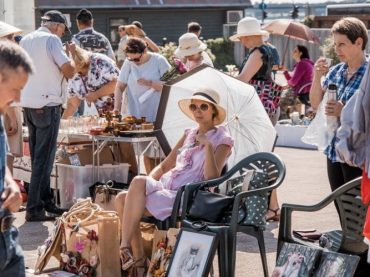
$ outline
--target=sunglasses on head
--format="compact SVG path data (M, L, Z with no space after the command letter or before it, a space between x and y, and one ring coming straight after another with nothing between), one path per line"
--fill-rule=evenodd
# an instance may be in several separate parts
M133 58L127 57L127 60L134 62L139 62L141 60L143 53L143 51L138 58Z
M190 104L189 107L190 111L194 111L193 112L197 110L198 108L202 111L207 111L209 107L209 105L205 103L203 103L198 106L195 104Z

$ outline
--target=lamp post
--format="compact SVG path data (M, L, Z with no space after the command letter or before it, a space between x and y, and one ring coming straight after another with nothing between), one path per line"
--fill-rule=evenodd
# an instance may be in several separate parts
M267 4L263 1L265 0L262 0L260 4L259 5L260 10L261 9L262 15L262 19L261 21L263 25L264 21L267 17L267 12L264 10L267 8Z

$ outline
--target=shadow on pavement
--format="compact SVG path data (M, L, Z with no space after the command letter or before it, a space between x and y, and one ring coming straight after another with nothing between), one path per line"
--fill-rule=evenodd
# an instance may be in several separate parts
M34 250L38 248L38 246L42 245L49 234L47 226L44 226L42 222L25 222L25 223L18 227L18 228L20 235L19 239L19 243L24 251Z
M237 240L236 250L238 251L252 253L259 253L259 250L258 243L257 239L251 236L242 233L238 233ZM265 243L266 253L271 253L276 252L277 244L277 236L275 233L277 234L278 228L279 227L278 222L270 222L266 225L266 229L264 232Z

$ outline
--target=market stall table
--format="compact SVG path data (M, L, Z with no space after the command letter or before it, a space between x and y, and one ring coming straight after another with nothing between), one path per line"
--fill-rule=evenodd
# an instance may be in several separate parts
M301 139L306 131L308 126L304 125L279 124L278 123L275 127L278 137L276 144L276 146L292 147L308 149L317 149L317 147L316 146L304 143Z

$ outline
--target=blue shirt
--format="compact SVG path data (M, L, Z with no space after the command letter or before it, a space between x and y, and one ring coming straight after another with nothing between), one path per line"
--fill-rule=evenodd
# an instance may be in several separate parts
M348 66L346 63L342 63L338 64L330 69L323 82L322 86L325 91L330 83L334 83L337 87L337 99L341 101L344 105L354 94L358 90L366 69L367 65L367 59L352 76L347 82L347 77ZM337 157L335 149L335 143L337 139L336 133L333 139L324 152L332 162L338 162Z
M1 193L4 187L5 176L6 164L6 159L7 145L7 141L5 132L2 120L3 119L1 115L0 118L0 193Z

